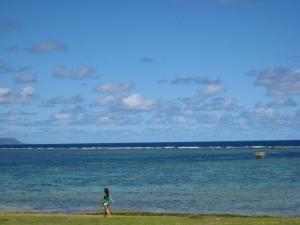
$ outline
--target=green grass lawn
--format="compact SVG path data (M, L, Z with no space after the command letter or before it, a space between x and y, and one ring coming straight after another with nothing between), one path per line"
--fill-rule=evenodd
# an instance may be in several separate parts
M74 215L52 214L28 213L10 213L0 212L0 225L73 225L97 225L101 224L120 225L203 225L235 225L239 224L252 225L300 225L300 218L290 218L268 217L247 217L224 215L226 216L218 215L199 215L195 216L191 215L167 215L145 214L134 213L124 214L116 214L111 218L105 218L101 215Z

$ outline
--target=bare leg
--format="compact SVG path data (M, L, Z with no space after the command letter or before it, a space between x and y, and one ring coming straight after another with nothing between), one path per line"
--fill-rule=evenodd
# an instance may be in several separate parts
M107 206L104 206L104 216L105 218L107 214L106 207Z
M105 217L107 214L110 218L111 216L111 215L109 211L109 206L107 205L104 206L105 210Z

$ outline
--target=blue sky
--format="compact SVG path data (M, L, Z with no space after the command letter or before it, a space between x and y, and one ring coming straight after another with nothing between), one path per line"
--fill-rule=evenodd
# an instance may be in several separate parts
M14 137L28 143L110 142L253 140L280 139L299 139L300 127L300 13L300 2L296 0L277 1L271 0L189 0L117 1L26 1L0 0L0 137Z

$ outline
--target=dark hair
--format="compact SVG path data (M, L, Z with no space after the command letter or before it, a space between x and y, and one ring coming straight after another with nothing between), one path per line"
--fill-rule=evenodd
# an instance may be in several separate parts
M106 186L104 189L104 193L109 196L109 190Z

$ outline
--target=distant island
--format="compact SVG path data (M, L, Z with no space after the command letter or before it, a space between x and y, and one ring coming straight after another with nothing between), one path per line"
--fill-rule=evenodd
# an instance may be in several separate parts
M18 140L14 138L0 138L0 145L11 145L24 144Z

